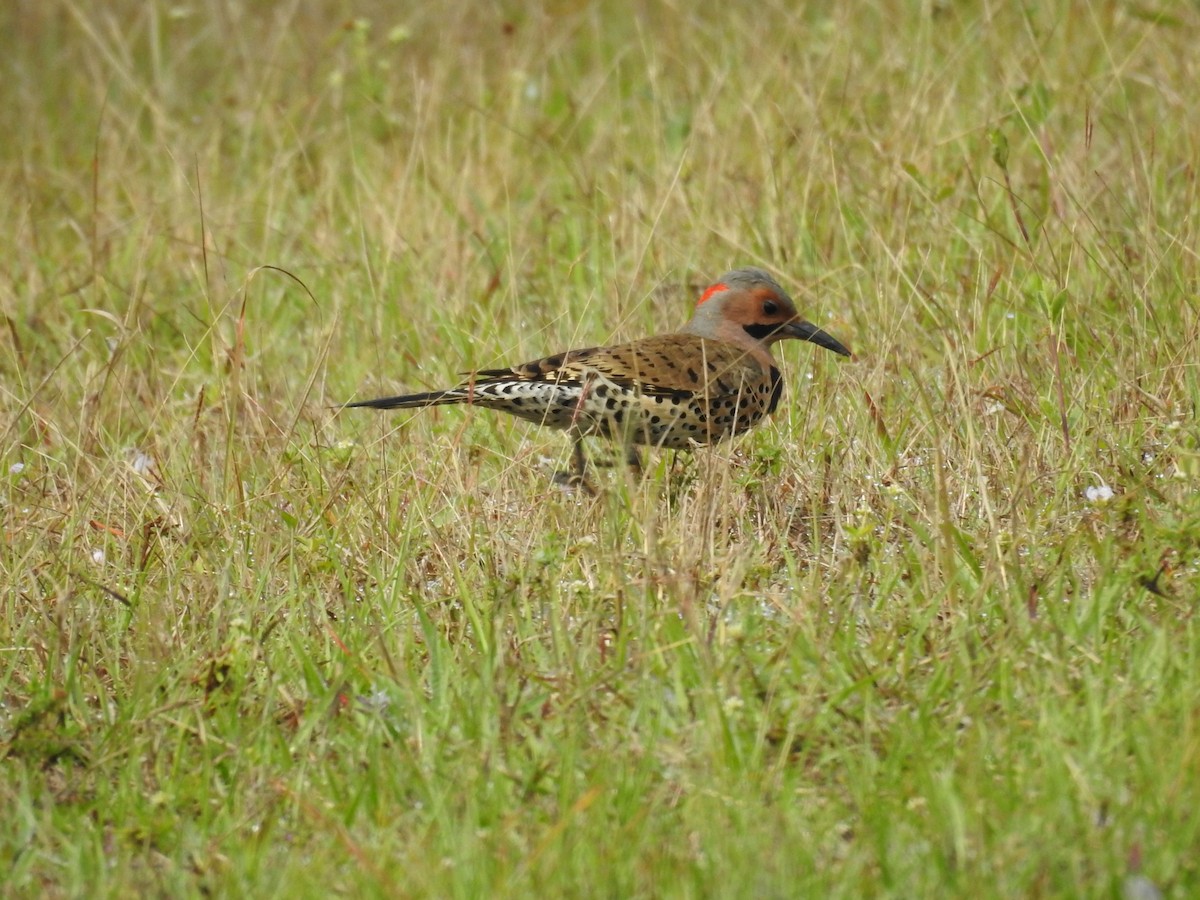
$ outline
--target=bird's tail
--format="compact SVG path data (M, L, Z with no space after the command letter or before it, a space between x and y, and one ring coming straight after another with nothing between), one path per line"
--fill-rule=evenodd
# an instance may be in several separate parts
M423 408L442 405L469 402L469 395L465 389L451 389L430 392L402 395L347 403L341 408L371 408L383 410L414 408Z

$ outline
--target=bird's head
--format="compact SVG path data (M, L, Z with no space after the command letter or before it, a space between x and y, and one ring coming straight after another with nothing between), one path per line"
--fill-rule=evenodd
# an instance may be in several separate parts
M799 315L791 298L769 273L759 268L747 267L728 272L705 290L698 301L694 314L684 331L714 340L721 340L744 346L765 348L780 340L792 338L808 341L844 356L851 357L851 352L839 341Z

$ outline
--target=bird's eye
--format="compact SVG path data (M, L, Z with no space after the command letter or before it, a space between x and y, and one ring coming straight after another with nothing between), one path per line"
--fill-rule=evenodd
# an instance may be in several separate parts
M778 305L775 301L769 300L765 300L762 306L762 311L765 316L772 316L778 313L779 309Z

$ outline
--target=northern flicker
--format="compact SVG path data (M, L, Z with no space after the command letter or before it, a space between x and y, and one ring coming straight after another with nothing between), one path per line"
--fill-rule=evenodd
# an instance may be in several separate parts
M346 407L368 407L382 410L464 404L499 410L542 425L570 431L574 440L572 471L556 475L556 481L586 486L583 437L596 434L621 442L632 465L639 464L634 444L688 451L747 431L776 409L783 391L783 380L769 349L773 343L790 337L808 341L847 357L851 352L832 336L800 317L790 297L769 273L756 267L729 271L701 294L691 320L677 333L649 337L623 344L567 351L510 368L475 371L457 388L347 403Z

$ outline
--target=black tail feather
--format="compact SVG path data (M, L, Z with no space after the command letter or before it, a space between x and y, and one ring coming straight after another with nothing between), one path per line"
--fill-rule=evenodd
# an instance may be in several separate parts
M411 408L423 408L440 405L462 402L465 398L461 390L452 389L446 390L395 396L362 401L357 401L343 404L342 408L370 408L384 410Z

